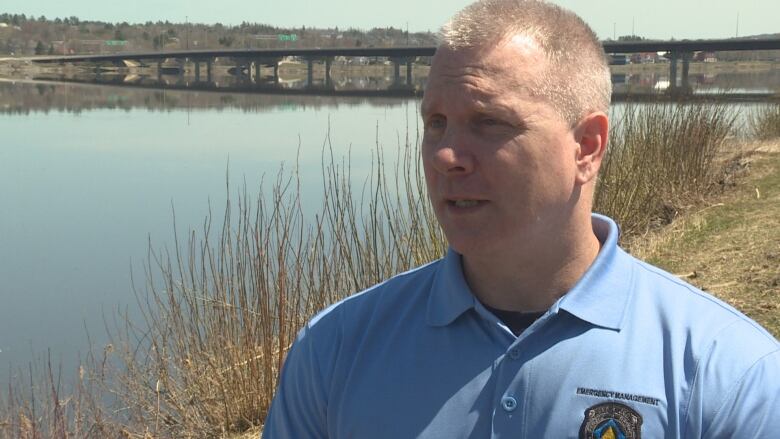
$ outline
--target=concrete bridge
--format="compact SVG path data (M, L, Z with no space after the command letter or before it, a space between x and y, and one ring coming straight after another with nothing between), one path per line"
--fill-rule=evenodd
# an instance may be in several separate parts
M235 60L238 66L248 66L255 69L255 73L259 77L259 69L263 66L272 67L274 71L274 79L278 81L278 67L281 60L286 57L296 57L307 62L307 76L310 84L313 79L314 61L325 63L325 82L329 84L332 62L335 57L367 57L372 58L379 57L386 58L393 63L396 82L400 82L401 65L406 67L406 83L411 85L412 75L412 63L420 56L431 56L435 53L436 47L396 47L394 48L342 48L320 49L247 49L174 51L127 53L104 55L47 56L26 58L33 62L43 64L88 63L99 64L106 63L133 67L139 64L157 63L158 71L164 71L166 61L175 60L181 63L194 62L196 81L200 79L200 66L205 63L207 83L211 81L214 62L219 58L229 58Z
M186 63L194 63L196 82L201 81L201 65L206 64L206 82L211 82L214 62L219 58L229 58L235 61L237 66L254 68L257 77L262 66L273 67L274 81L278 83L278 66L283 57L294 56L307 62L307 78L310 85L313 81L314 62L325 63L325 84L330 84L330 71L334 57L384 57L394 64L394 78L396 83L401 83L401 67L406 66L406 85L412 85L412 64L419 57L433 56L436 47L393 47L385 48L361 47L355 48L300 49L238 49L144 52L97 55L47 56L26 58L33 62L44 64L82 63L123 65L132 67L157 63L158 74L164 72L166 68L164 63L172 60L179 65L171 68L171 73L181 73L180 66ZM780 38L768 39L741 39L707 40L603 42L605 52L609 54L626 54L648 52L666 52L670 62L670 88L671 92L688 90L688 79L689 65L694 53L698 51L735 51L780 50ZM681 84L678 85L678 64L681 60L682 64Z

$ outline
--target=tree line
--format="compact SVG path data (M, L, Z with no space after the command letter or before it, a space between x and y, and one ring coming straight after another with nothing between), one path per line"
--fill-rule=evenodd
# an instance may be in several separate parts
M399 27L375 28L368 30L353 28L344 29L334 28L280 27L262 23L243 22L237 25L194 23L175 23L168 21L147 21L143 23L113 22L82 20L75 16L51 19L44 16L36 17L23 14L0 13L0 54L10 55L110 53L124 51L185 50L201 49L252 48L368 47L386 47L436 45L436 35L430 31L409 33Z

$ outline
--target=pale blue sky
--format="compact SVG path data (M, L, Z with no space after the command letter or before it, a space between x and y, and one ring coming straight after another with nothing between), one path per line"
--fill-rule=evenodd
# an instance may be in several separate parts
M343 28L404 27L408 24L410 31L436 30L450 16L471 0L394 0L381 2L362 0L231 0L205 1L181 0L139 0L119 2L108 0L0 0L0 12L23 13L36 16L45 15L50 18L76 15L83 19L136 22L164 20L184 21L187 16L191 22L237 24L244 20L283 26L338 27ZM722 38L735 36L739 17L739 35L746 35L780 32L780 0L553 0L558 4L572 9L583 17L602 38L631 33L632 25L637 34L653 38Z

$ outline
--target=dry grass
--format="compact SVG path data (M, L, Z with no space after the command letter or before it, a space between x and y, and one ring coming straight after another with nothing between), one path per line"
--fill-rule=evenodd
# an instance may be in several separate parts
M760 107L751 113L748 120L748 124L751 136L757 139L767 140L780 137L780 104L768 104Z
M62 370L54 370L49 354L46 359L30 364L26 373L20 373L18 385L10 385L4 398L0 398L0 437L9 439L78 438L96 439L117 436L113 421L105 414L104 409L95 397L100 394L98 383L86 375L86 370L82 365L79 369L74 388L66 391L62 389ZM28 380L25 387L21 382ZM39 370L35 367L39 365L43 365Z
M629 236L646 231L649 227L669 224L681 207L692 202L708 189L720 172L716 162L717 154L727 137L734 130L736 114L723 104L688 105L659 103L637 106L628 104L622 116L615 121L610 135L608 152L603 164L595 201L594 209L616 219L621 226L624 236Z
M112 346L88 357L74 395L63 398L54 375L30 373L29 389L19 381L0 404L0 438L42 437L210 438L231 437L258 428L265 418L284 356L300 325L318 310L346 295L442 255L447 245L427 202L415 141L407 136L393 165L385 163L379 150L369 182L358 192L350 185L350 160L333 158L328 139L323 149L323 204L313 220L303 218L297 170L282 172L256 198L244 187L233 195L217 228L210 214L201 231L176 236L175 249L149 253L144 284L135 288L145 320L137 323L121 316L111 331ZM597 209L616 217L630 236L670 217L667 206L701 196L715 174L714 156L733 124L733 118L720 106L658 105L627 110L611 140L612 145L599 186Z

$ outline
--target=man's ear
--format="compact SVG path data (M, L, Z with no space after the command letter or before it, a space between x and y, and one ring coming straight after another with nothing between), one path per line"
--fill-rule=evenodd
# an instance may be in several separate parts
M608 135L609 123L607 115L602 112L595 112L583 117L574 130L575 140L578 144L576 159L576 164L577 170L576 179L577 183L583 185L596 179L603 157L606 151Z

